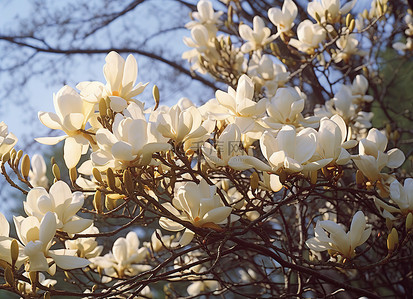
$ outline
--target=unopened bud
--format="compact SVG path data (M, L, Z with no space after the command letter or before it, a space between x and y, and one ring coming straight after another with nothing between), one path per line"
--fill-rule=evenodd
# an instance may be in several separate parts
M48 292L45 292L43 298L46 299L50 299L51 297L50 292L46 291Z
M99 190L96 190L95 195L94 193L93 205L97 213L101 213L102 212L102 208L101 193Z
M93 168L92 171L93 176L98 182L103 184L102 176L101 175L98 169L97 168Z
M229 5L228 10L228 19L227 17L228 24L232 24L233 18L233 9L232 5Z
M35 292L36 286L38 279L38 272L34 271L30 271L29 274L29 278L31 282L32 290L34 292Z
M14 238L11 243L10 251L11 253L12 266L14 267L15 264L18 258L19 254L19 247L17 242Z
M17 167L23 155L23 151L21 150L19 150L16 154L16 156L14 162L13 162L16 167Z
M72 183L72 185L74 185L76 181L77 177L77 171L75 167L74 167L70 169L69 172L69 176Z
M413 216L411 212L407 215L405 224L406 226L406 231L410 231L412 227L413 223Z
M377 5L378 17L382 16L384 12L383 11L383 7L380 1L377 1L376 4Z
M398 238L398 234L396 229L394 227L389 235L388 234L387 243L388 251L391 252L395 251L394 250L397 246L399 241Z
M349 27L350 25L351 20L353 19L351 14L349 14L351 13L347 14L346 19L346 27Z
M107 182L110 189L114 191L116 190L116 181L115 176L112 169L110 168L108 168L107 171Z
M215 48L218 52L221 50L221 45L219 41L217 40L219 39L214 38L214 41L213 39Z
M3 154L2 158L2 162L3 164L10 160L10 152L6 152L8 153Z
M257 172L253 172L251 176L250 177L250 183L252 190L254 190L258 189L259 183L259 176Z
M123 174L123 182L125 186L126 190L128 194L133 194L135 190L132 175L129 169L126 169Z
M103 117L107 115L107 107L105 99L101 98L103 99L100 99L99 104L99 112L101 117Z
M4 275L5 280L7 284L13 287L14 287L15 284L14 277L13 273L10 267L9 266L5 268Z
M354 31L355 27L355 21L356 20L352 19L348 28L349 28L349 33L352 33Z
M360 187L364 185L365 181L363 173L359 170L357 170L356 173L356 184Z
M155 111L158 107L160 102L160 96L159 89L156 84L155 86L154 84L152 92L155 103L155 106L153 110Z
M369 15L369 13L367 9L364 9L362 13L362 17L365 19L368 19Z
M61 176L59 166L56 164L55 163L52 167L52 172L54 176L57 179L55 180L60 180Z
M29 177L30 167L30 159L28 155L26 153L23 158L21 164L21 173L24 178L27 179L28 175Z

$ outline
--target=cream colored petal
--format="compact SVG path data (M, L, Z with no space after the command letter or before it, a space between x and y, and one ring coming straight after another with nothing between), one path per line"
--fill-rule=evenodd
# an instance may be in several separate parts
M134 55L129 54L127 58L124 66L122 82L122 86L124 87L131 84L131 88L135 83L137 78L138 72L138 66L136 60L133 56Z
M42 144L50 145L54 145L67 138L69 136L67 135L62 135L64 136L50 137L43 137L35 138L36 141Z
M70 222L65 223L62 229L62 231L64 231L70 234L73 234L80 233L89 227L93 224L93 220L89 219L87 219L79 218L79 219L68 221Z
M117 53L113 51L107 55L105 59L106 63L104 66L103 70L106 81L107 81L111 88L111 91L119 91L118 88L119 88L121 84L124 66L125 62L123 58Z
M159 225L164 229L170 231L180 231L185 228L184 227L184 226L172 220L165 217L161 217L159 221Z
M48 243L52 240L56 232L56 218L55 214L51 212L47 212L44 217L40 223L39 232L39 239L43 244L44 248L46 247Z
M57 114L48 112L39 112L38 115L39 120L41 121L43 125L52 129L58 129L62 130L62 124Z
M194 232L188 229L186 229L182 235L181 239L180 239L179 243L181 246L185 246L189 244L192 240L194 236Z
M392 168L397 168L401 166L404 162L405 161L405 157L404 153L400 150L396 148L393 148L387 152L388 157L388 161L386 165L387 167Z
M0 236L3 236L7 237L9 236L10 228L9 224L7 220L3 214L1 212L0 214Z
M231 213L232 209L231 207L218 207L206 213L202 220L202 224L210 222L218 224L226 220Z
M51 251L50 249L49 254L52 259L53 257L53 259L58 267L64 270L68 270L80 268L84 268L90 264L90 261L86 259L68 255L60 254L63 252L59 250L58 254L54 253L57 251Z
M366 222L364 214L360 211L358 211L353 217L349 233L350 237L351 247L354 250L358 245L366 226Z
M66 164L69 170L70 169L76 167L76 166L79 161L81 157L82 151L82 144L79 144L76 140L76 139L72 137L68 137L65 141L63 153L64 153L64 159Z

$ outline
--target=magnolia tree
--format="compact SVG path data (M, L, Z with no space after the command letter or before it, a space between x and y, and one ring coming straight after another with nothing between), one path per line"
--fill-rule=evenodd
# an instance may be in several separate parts
M377 41L406 28L391 50L408 63L412 48L413 18L409 10L403 19L394 15L395 7L383 0L375 1L359 15L351 12L357 1L342 3L338 0L313 1L301 13L293 0L285 0L282 7L271 7L265 17L255 16L251 23L243 17L248 7L241 1L225 1L227 11L216 11L208 0L200 0L187 26L191 36L183 40L190 49L181 56L190 62L192 70L228 84L228 90L216 90L215 98L198 107L189 98L183 98L171 107L163 106L157 86L152 89L155 106L148 108L139 100L148 83L137 83L138 65L132 54L125 59L115 52L107 53L103 70L106 82L90 81L78 83L76 87L64 86L53 97L55 112L38 112L40 123L53 130L63 131L59 137L36 137L37 142L50 145L64 142L63 155L69 174L66 183L57 164L52 160L53 183L46 178L47 167L41 155L29 156L15 149L17 138L0 122L1 172L9 184L24 194L24 215L12 216L17 237L10 236L10 224L0 213L0 263L4 280L0 288L27 298L46 298L56 295L83 297L121 297L136 298L197 296L235 298L322 297L355 298L404 297L412 293L411 265L413 214L413 180L408 167L402 168L406 156L397 144L408 131L387 122L378 128L372 127L372 103L383 100L381 74L377 66L381 53L390 50ZM147 242L140 242L137 232L153 233ZM309 74L318 79L317 84L308 81Z

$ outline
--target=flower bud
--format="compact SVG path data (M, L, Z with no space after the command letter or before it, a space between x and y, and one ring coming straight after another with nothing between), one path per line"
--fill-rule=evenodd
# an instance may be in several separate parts
M110 189L114 191L116 190L116 183L115 176L112 169L110 168L108 168L107 171L107 183Z
M60 180L61 176L60 175L60 170L57 164L53 164L52 168L52 172L53 174L56 179L56 180Z
M160 102L160 96L159 89L156 84L155 86L154 84L153 89L153 91L152 92L155 103L155 106L153 110L155 111L158 107Z
M412 227L413 223L413 215L411 212L407 215L405 224L406 226L406 231L410 231Z
M128 194L133 194L135 190L132 175L129 169L126 169L123 174L123 182L125 186L126 190Z
M3 164L10 160L10 152L5 153L2 157L2 162Z
M97 168L93 168L92 172L93 176L99 183L103 183L103 181L100 173L98 169Z
M10 248L11 254L12 266L14 267L15 264L18 258L19 254L19 247L17 242L14 238L11 243L11 247Z
M257 172L253 172L251 176L250 177L250 183L252 190L254 190L258 189L259 185L259 177Z
M353 18L350 22L350 24L348 28L349 28L349 32L352 33L354 31L355 25L355 21Z
M349 14L351 13L347 14L346 19L346 27L349 27L350 25L350 23L353 18L351 14Z
M14 287L15 284L14 277L13 273L10 267L6 267L4 273L4 277L7 284L13 287Z
M69 172L69 176L72 183L72 185L74 185L76 181L77 177L77 171L75 167L74 167L70 169Z
M387 240L387 244L388 250L390 253L394 251L394 250L397 246L399 241L398 238L398 234L396 229L394 227L391 232L388 236Z
M93 201L93 205L95 209L98 212L96 213L100 213L102 212L102 208L101 193L99 190L96 190Z
M28 155L26 153L23 158L21 164L21 173L24 178L27 179L28 175L29 177L30 167L30 159Z
M107 108L105 99L102 98L99 102L99 112L101 117L103 117L107 115L106 112L107 112Z

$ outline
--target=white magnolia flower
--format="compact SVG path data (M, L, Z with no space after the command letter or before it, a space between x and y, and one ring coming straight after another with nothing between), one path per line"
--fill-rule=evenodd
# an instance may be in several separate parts
M216 147L214 148L211 143L206 142L202 147L202 151L204 156L208 163L212 166L226 166L231 158L245 153L245 152L240 145L241 141L241 133L238 127L234 124L229 124L219 136L216 141Z
M312 158L319 159L327 159L331 158L333 160L329 163L334 163L340 165L344 165L350 160L351 156L346 149L352 148L357 145L357 141L351 140L346 141L347 137L347 127L343 119L339 115L335 115L330 118L323 118L320 122L320 127L318 131L317 140L317 146L316 155Z
M99 129L96 133L96 139L99 149L91 154L91 159L94 164L99 170L103 171L109 168L117 169L138 164L145 165L150 163L154 152L170 150L170 146L164 139L160 140L156 133L152 124L146 121L142 108L135 103L130 103L128 108L124 110L123 115L119 113L115 115L114 121L112 127L112 132L105 128Z
M74 240L65 240L65 248L72 250L76 250L77 256L88 259L93 258L99 256L103 249L103 246L99 246L96 240L95 241L96 237L89 237L85 238L78 238ZM92 225L85 230L79 233L81 234L99 234L99 229Z
M299 24L297 29L297 33L298 39L291 39L289 42L290 45L296 48L300 51L305 52L309 54L314 54L314 50L318 48L320 43L324 40L326 36L326 32L324 28L323 28L318 24L313 24L310 20L306 19Z
M9 152L17 142L17 138L13 133L9 133L8 131L8 127L4 122L0 122L0 157L5 154Z
M274 97L270 99L268 103L267 110L268 117L265 117L263 120L267 126L273 129L281 129L283 125L291 125L298 126L300 122L304 119L301 113L303 111L305 104L305 100L295 89L290 87L284 88L279 88L276 93Z
M103 72L107 83L105 85L100 82L91 82L87 81L79 83L76 87L80 90L80 94L85 101L92 103L98 103L102 98L109 97L111 101L110 106L113 111L119 112L126 108L128 103L138 101L133 98L142 93L148 83L144 84L140 82L136 84L138 72L138 66L136 60L132 55L128 55L126 62L118 53L111 51L105 58L106 63L103 68Z
M292 0L285 0L282 7L282 11L278 8L270 8L268 12L268 16L270 20L277 28L277 35L281 33L287 32L291 30L294 25L294 21L297 15L298 11L297 7Z
M352 93L353 97L353 103L358 104L358 105L364 102L368 102L366 103L372 102L374 98L370 95L366 95L369 86L368 81L363 75L357 75L355 79L353 80L351 88Z
M58 267L62 269L67 270L85 267L91 263L86 259L80 258L76 256L76 250L59 249L55 250L50 250L50 248L53 244L53 239L55 235L57 226L55 213L47 212L41 220L33 216L25 218L21 216L17 217L14 217L14 221L17 234L20 240L24 245L23 253L27 256L30 264L29 271L49 271L49 260L53 260Z
M336 114L340 115L346 123L349 126L356 129L361 129L370 128L372 125L370 121L374 114L370 112L359 111L358 105L354 104L360 99L360 94L357 94L357 88L355 89L355 93L353 96L352 86L342 85L340 89L335 93L334 98L326 102L325 106L321 108L316 108L314 111L315 115L322 117L324 116L329 117Z
M220 196L216 192L216 185L210 186L205 180L201 180L199 184L192 182L188 182L179 188L176 195L173 200L171 205L169 202L162 205L175 216L183 221L187 221L198 227L203 227L212 228L217 230L221 229L217 224L226 224L228 221L233 222L239 219L239 217L235 215L231 215L232 208L224 205L221 200ZM166 217L162 217L159 221L160 226L165 229L171 231L180 231L184 229L184 226ZM194 234L191 230L186 229L179 242L183 247L192 241Z
M371 227L366 227L366 222L364 214L359 210L354 216L351 225L350 230L346 233L342 226L330 220L318 221L315 228L315 237L306 241L307 246L312 250L320 252L327 250L331 250L345 258L349 259L355 257L355 248L363 244L369 237L371 233Z
M366 52L360 50L358 47L359 42L356 37L356 34L352 33L354 34L345 34L341 35L339 39L336 42L338 49L337 53L333 55L334 63L338 63L343 60L347 64L352 55L358 55L362 56L366 54Z
M53 145L65 139L64 152L64 159L66 164L69 169L75 167L79 161L82 154L87 152L89 145L90 135L85 132L85 126L93 112L94 104L83 101L78 93L72 88L68 86L63 86L58 93L53 95L54 106L56 113L48 112L39 112L38 116L43 125L52 129L65 131L66 135L55 137L48 137L36 138L35 140L42 144Z
M205 141L208 137L215 127L215 122L208 119L204 121L203 120L201 115L197 108L193 104L184 109L181 103L190 100L183 98L176 104L163 113L159 114L155 125L157 129L163 137L174 140L177 144L184 143L184 148L185 150L190 148L192 144Z
M269 28L265 26L263 19L256 15L253 20L253 28L252 28L245 24L241 24L239 27L239 33L242 39L248 41L242 45L241 50L242 52L246 53L260 49L267 44L271 42L275 39L275 36L271 36L271 32Z
M219 61L220 57L216 49L213 41L210 37L208 29L205 26L198 24L191 29L191 38L185 36L183 39L184 44L189 47L194 49L185 52L182 54L182 58L188 60L190 63L192 68L202 73L207 73L203 67L199 62L199 58L200 54L206 57L211 64Z
M192 16L195 20L190 22L185 25L186 28L191 29L195 27L196 25L201 24L207 29L211 37L214 37L217 31L217 27L221 22L219 19L223 13L222 11L215 12L213 8L212 3L208 0L200 0L197 4L197 11L192 12Z
M231 87L228 87L228 93L220 90L216 91L216 98L219 104L227 109L227 113L217 113L211 112L217 120L225 120L229 123L235 123L241 131L241 133L249 135L250 137L258 139L262 133L263 127L256 122L261 118L265 111L267 103L267 99L262 99L257 102L253 101L254 95L254 85L251 79L246 75L242 75L239 79L236 91Z
M312 18L317 19L315 14L318 14L322 23L327 21L333 23L338 22L341 15L345 15L350 12L350 11L354 6L356 4L356 0L349 1L342 6L341 7L340 0L315 0L307 5L307 10L309 14ZM327 19L325 18L327 14Z
M48 192L42 187L37 187L30 190L24 203L24 209L27 215L36 217L40 222L47 212L53 212L56 217L56 229L72 234L78 233L84 230L92 224L93 220L89 219L85 219L78 216L75 214L82 208L84 201L84 195L80 192L76 192L72 193L69 186L64 181L58 181L54 184L53 184Z
M385 153L388 140L385 135L375 128L372 128L369 132L366 138L361 139L359 143L359 155L352 158L357 167L371 183L375 183L379 181L383 182L384 177L382 176L381 171L385 166L392 168L396 168L401 166L405 159L404 153L400 149L394 148Z
M43 157L38 154L34 154L31 160L31 169L29 173L29 181L33 187L40 187L47 188L48 186L48 179L46 175L47 167L46 169L46 164Z
M274 63L270 56L266 54L261 57L258 55L253 55L248 68L248 74L255 84L257 89L263 88L265 89L267 98L274 96L278 88L286 83L290 74L282 63Z
M389 192L390 190L390 197L394 203L398 206L390 205L379 199L375 197L375 203L377 207L383 216L391 220L396 220L397 216L392 215L394 214L398 214L406 217L409 213L413 213L413 178L407 178L404 182L404 186L400 184L396 179L390 185Z
M321 159L311 162L309 162L316 150L317 146L317 132L311 128L302 129L297 135L294 127L288 125L284 125L275 137L268 131L264 133L260 140L260 147L264 157L266 158L270 165L271 171L275 173L281 170L292 173L303 171L312 171L320 169L332 161L333 158Z
M102 280L103 283L110 281L112 277L122 278L131 277L139 273L150 270L152 266L144 264L149 252L146 247L139 248L140 242L138 237L135 232L129 232L124 239L124 237L118 238L114 243L111 252L101 257L90 258L90 260L94 265L103 269L106 276Z

